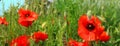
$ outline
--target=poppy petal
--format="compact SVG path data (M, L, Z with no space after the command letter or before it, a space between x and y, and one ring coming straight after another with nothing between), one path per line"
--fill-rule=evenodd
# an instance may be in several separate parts
M29 37L25 35L21 35L23 36L20 36L14 39L10 42L10 46L30 46L29 41Z
M86 42L77 42L76 40L70 39L67 46L89 46L89 43L85 41Z
M88 21L88 18L86 14L83 14L78 21L78 24L79 26L82 25L86 26Z
M0 24L3 24L7 26L8 25L8 21L7 23L6 18L2 17L0 17Z
M27 27L31 25L32 25L32 21L26 21L19 19L18 22L23 26Z
M95 24L96 22L97 25L101 25L101 21L95 16L93 15L91 18L92 22L93 20Z
M99 38L100 40L105 42L109 40L110 38L110 36L107 36L109 35L105 32L103 32Z
M49 36L45 33L38 31L39 32L34 32L34 34L32 36L33 39L35 39L35 41L37 44L40 40L45 41L48 37Z
M84 40L88 41L92 41L95 40L95 34L92 32L88 32L86 29L82 28L78 28L78 34L80 37L81 38Z

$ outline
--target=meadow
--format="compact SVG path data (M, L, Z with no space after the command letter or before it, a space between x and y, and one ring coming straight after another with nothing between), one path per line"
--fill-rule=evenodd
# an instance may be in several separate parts
M36 44L33 39L29 39L30 45L31 46L67 46L67 42L68 43L70 38L71 38L79 42L82 42L83 40L78 34L78 22L80 17L84 14L91 16L93 15L97 17L101 21L101 25L104 26L105 30L104 30L110 37L110 39L108 41L104 42L98 41L97 43L94 41L92 41L90 46L120 46L120 0L54 0L53 2L45 0L25 0L25 4L24 5L20 7L18 3L18 6L11 5L10 9L4 12L3 18L4 17L5 17L8 24L7 26L5 25L0 24L0 46L11 46L9 45L12 40L22 35L25 35L32 36L34 32L40 31L43 32L47 33L48 37L45 41L40 41ZM34 21L31 26L27 27L20 25L20 23L18 23L19 16L19 12L18 14L20 8L26 9L34 12L38 14L38 16L37 20Z

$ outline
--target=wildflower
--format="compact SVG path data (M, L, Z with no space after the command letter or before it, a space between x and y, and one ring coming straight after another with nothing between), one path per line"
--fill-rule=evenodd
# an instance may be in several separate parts
M27 35L24 35L20 36L18 38L14 39L10 42L10 46L29 46L29 37L25 36Z
M45 33L38 31L39 32L34 32L34 35L33 33L32 37L35 41L37 44L40 40L45 41L48 37L49 36Z
M38 15L36 13L29 10L25 10L21 8L21 10L20 8L18 14L19 12L19 19L18 20L19 24L21 24L23 26L27 27L31 25L32 25L33 21L35 21L38 17Z
M99 39L100 41L104 41L105 42L109 40L110 39L110 35L109 37L108 34L105 32L104 32L100 35Z
M8 21L7 23L6 18L2 17L0 17L0 24L8 25Z
M104 29L101 25L101 23L99 19L95 16L91 16L90 19L87 15L83 14L85 15L82 15L78 21L78 32L79 38L80 36L83 40L87 41L91 41L98 40L98 38L102 33L104 30Z
M78 42L74 40L70 39L68 43L68 46L89 46L88 42Z

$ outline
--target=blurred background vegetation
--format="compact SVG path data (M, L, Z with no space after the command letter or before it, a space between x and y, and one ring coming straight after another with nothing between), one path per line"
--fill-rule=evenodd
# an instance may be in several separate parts
M77 31L78 27L78 21L79 17L83 14L87 14L89 11L91 15L95 15L102 21L102 25L105 27L105 31L109 34L111 38L110 39L108 42L100 42L96 45L93 46L120 46L120 0L53 0L53 2L46 0L25 0L25 4L19 8L29 9L39 14L38 20L33 23L31 27L27 28L22 26L18 24L18 11L19 7L11 5L10 9L4 12L4 17L6 17L6 18L9 23L9 25L8 26L0 25L0 46L7 46L9 42L10 41L18 36L25 34L30 35L32 35L32 33L39 30L44 32L48 33L48 40L44 41L46 42L41 42L38 44L33 43L33 41L30 42L33 44L35 45L33 46L65 46L69 39L70 38L72 38L78 41L82 41L82 39L78 37Z

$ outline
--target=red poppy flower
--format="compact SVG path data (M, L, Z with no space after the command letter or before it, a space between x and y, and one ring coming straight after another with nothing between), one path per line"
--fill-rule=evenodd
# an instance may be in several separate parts
M27 36L25 35L21 36L17 37L19 38L14 39L11 41L10 46L29 46L29 40Z
M34 35L33 33L32 37L35 41L37 44L40 40L45 41L48 37L49 36L45 33L38 31L39 32L34 32Z
M101 25L101 23L99 19L95 16L91 16L90 18L86 15L85 14L81 16L78 22L78 32L79 38L80 36L83 40L90 41L97 40L100 35L101 35L104 30L104 29Z
M109 40L110 39L110 35L109 37L108 34L105 32L104 32L100 35L99 40L100 40L105 42Z
M27 27L32 25L33 21L29 21L22 19L24 18L19 18L18 23L19 21L19 25L20 24L23 26Z
M87 42L78 42L74 40L70 39L68 43L68 46L89 46L89 43Z
M0 17L0 24L3 24L8 25L8 23L4 17Z
M29 10L25 10L21 8L20 10L19 8L19 12L18 12L20 17L18 21L20 25L21 24L23 26L27 27L33 24L31 23L36 20L38 17L38 15L36 13Z

